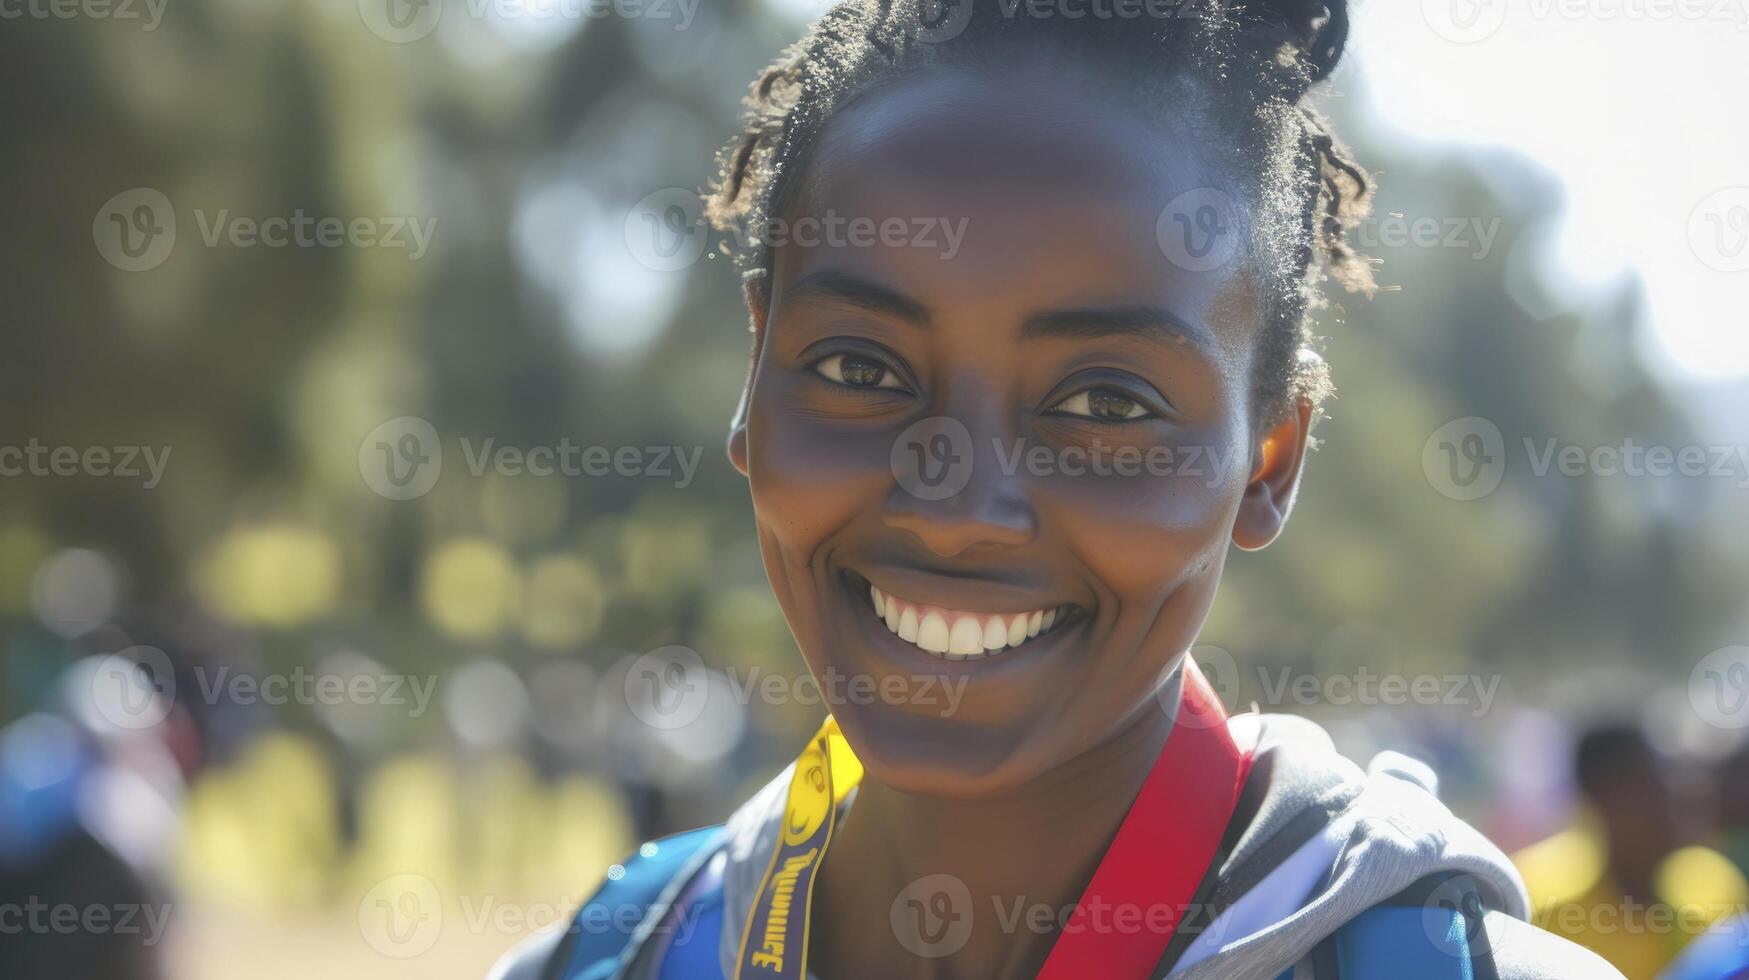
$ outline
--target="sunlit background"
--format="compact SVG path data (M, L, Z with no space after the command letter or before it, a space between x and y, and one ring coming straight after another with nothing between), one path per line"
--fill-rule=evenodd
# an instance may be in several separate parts
M650 0L645 17L577 16L577 6L460 0L424 7L367 0L137 0L136 4L0 21L0 256L7 271L0 446L41 452L0 478L0 770L0 857L23 863L82 826L170 911L158 952L170 977L475 977L528 930L563 919L639 840L714 821L785 762L822 710L802 698L735 697L762 670L794 681L803 669L761 572L743 483L720 449L744 373L748 336L736 273L715 247L652 254L642 237L707 183L747 82L824 6L807 0ZM1749 711L1708 707L1703 660L1749 635L1749 136L1749 9L1740 4L1401 2L1365 4L1327 109L1382 187L1364 236L1386 289L1324 311L1339 392L1289 533L1266 553L1236 556L1203 640L1231 671L1230 701L1316 716L1356 757L1389 743L1435 763L1448 802L1512 850L1562 829L1573 814L1567 760L1573 728L1602 710L1643 712L1659 745L1698 769L1731 746ZM1350 675L1362 669L1497 683L1488 704L1270 703L1265 677ZM634 657L678 645L713 671L705 718L673 730L638 715ZM563 446L672 448L669 475L551 475L471 464L481 452ZM1703 448L1707 474L1536 472L1534 446ZM278 247L235 241L224 222L299 215L366 221L378 242ZM1492 436L1499 486L1480 495L1450 475L1442 446ZM411 487L382 475L436 446L443 463ZM1749 697L1749 666L1717 675ZM55 448L81 454L61 476Z

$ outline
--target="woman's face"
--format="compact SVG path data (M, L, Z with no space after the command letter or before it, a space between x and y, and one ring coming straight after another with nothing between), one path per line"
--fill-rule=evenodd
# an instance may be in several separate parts
M1012 789L1110 737L1156 706L1155 688L1194 640L1215 593L1229 542L1259 548L1275 535L1291 499L1304 446L1305 411L1254 434L1251 369L1260 321L1257 287L1239 259L1218 263L1236 234L1219 189L1226 185L1194 142L1076 85L932 72L858 100L830 120L779 228L767 300L754 302L761 337L744 425L731 439L731 455L749 478L765 564L779 602L843 729L871 774L903 792L964 796Z

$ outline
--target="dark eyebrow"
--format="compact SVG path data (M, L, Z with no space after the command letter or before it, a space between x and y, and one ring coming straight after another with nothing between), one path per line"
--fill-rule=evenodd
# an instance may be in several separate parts
M788 297L818 298L846 303L874 313L904 320L919 326L927 327L932 323L929 311L923 304L881 284L839 270L821 269L803 276L785 291Z
M1086 338L1127 335L1169 339L1188 343L1206 353L1213 353L1216 349L1214 338L1208 330L1161 307L1145 304L1054 311L1029 317L1021 329L1021 340L1053 337Z

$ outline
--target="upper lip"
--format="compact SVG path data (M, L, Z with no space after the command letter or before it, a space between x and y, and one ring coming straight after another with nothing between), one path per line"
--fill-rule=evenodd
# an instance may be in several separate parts
M964 612L995 614L1015 614L1067 605L1079 607L1085 605L1056 592L1021 582L1005 581L1001 578L936 572L896 566L870 566L850 571L865 584L871 584L883 592L911 602Z

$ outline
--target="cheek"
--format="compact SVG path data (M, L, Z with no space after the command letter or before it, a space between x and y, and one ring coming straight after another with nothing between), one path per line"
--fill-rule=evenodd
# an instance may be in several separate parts
M892 480L887 458L894 435L881 426L854 426L827 423L803 409L791 390L798 382L781 378L757 384L748 417L748 471L755 512L762 533L774 537L782 546L786 563L808 564L835 531L864 515L878 518L884 492Z
M1166 597L1200 576L1218 576L1243 491L1248 461L1239 442L1231 433L1205 432L1179 442L1139 449L1131 467L1108 475L1055 480L1044 490L1045 504L1065 533L1065 543L1076 552L1126 613L1153 617Z

